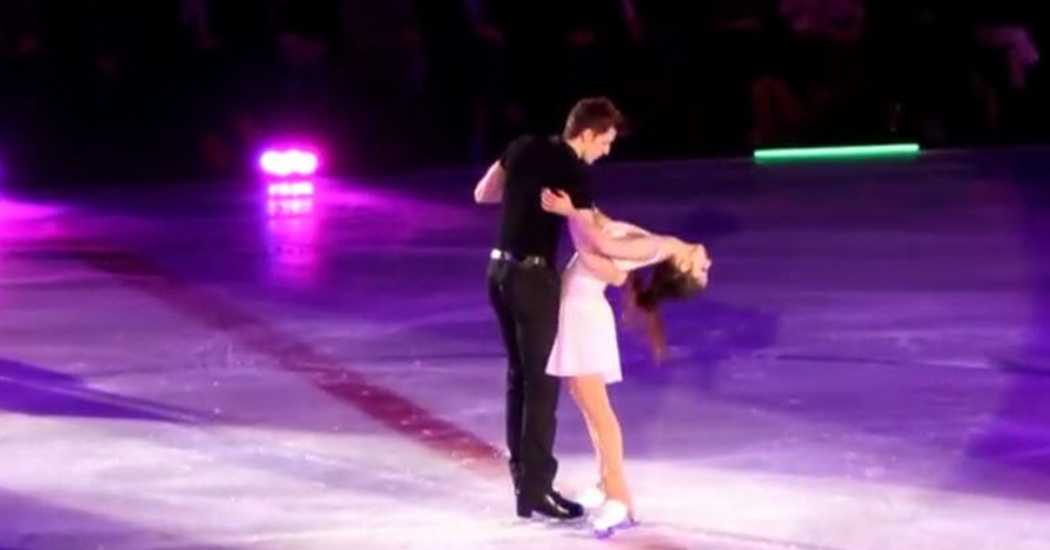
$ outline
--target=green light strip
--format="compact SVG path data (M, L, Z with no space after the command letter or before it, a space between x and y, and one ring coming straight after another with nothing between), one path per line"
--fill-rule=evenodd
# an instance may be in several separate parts
M811 147L763 149L755 150L753 156L755 161L782 160L805 160L853 158L917 154L920 146L916 143L900 143L898 144L843 146Z

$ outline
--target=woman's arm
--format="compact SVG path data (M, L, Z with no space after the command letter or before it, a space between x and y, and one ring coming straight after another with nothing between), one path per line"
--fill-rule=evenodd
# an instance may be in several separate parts
M581 252L595 252L606 257L631 261L661 261L671 256L683 246L683 242L673 237L650 234L616 238L605 233L599 228L597 220L598 213L593 209L577 210L564 192L546 189L541 194L542 207L547 211L567 217L571 234L575 248Z
M620 220L613 220L604 213L595 208L595 219L601 229L606 230L608 225L613 224L619 229L620 236L641 236L652 235L651 232L633 224Z
M503 193L506 174L504 169L499 161L495 161L490 167L482 178L478 182L474 190L474 199L477 204L492 204L501 202Z
M578 254L578 258L591 273L604 282L616 286L622 286L627 280L627 272L621 270L607 257L590 252L580 251Z
M645 261L657 257L663 259L673 254L676 249L677 239L656 235L638 235L615 238L601 231L584 215L579 216L569 216L569 227L573 242L577 250L591 252L612 258L634 261Z
M673 237L652 234L640 228L621 237L614 237L603 231L597 226L594 210L573 210L567 216L569 229L574 245L578 251L596 253L610 258L631 261L656 263L670 257L685 244Z

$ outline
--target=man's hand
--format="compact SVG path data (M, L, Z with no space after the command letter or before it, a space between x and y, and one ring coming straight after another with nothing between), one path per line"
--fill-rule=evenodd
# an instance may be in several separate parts
M549 188L543 188L541 195L541 205L544 210L552 213L564 216L571 216L577 211L570 198L564 191L558 190L553 190Z

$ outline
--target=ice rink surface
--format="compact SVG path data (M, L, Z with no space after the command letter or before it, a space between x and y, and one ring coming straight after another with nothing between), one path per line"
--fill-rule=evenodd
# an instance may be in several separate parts
M313 197L273 200L251 181L176 190L139 187L42 199L0 197L0 549L91 549L587 549L1020 550L1050 548L1050 158L1045 149L932 153L913 160L759 166L732 160L595 167L595 195L611 216L707 244L715 260L709 292L663 310L674 358L654 367L637 335L621 333L626 381L610 389L624 428L629 478L643 524L603 542L592 539L584 526L518 522L502 457L503 353L485 292L484 271L495 230L497 208L472 205L471 188L483 169L436 172L384 179L317 180ZM564 393L557 442L560 488L569 493L594 481L594 459L580 415Z

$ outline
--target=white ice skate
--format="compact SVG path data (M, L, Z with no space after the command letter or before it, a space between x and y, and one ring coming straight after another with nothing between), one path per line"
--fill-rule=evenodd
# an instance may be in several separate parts
M610 536L615 532L634 526L636 522L629 512L626 506L623 502L616 500L606 500L591 518L591 526L595 536L598 538L606 538Z
M580 491L574 495L574 500L586 509L591 510L599 507L605 502L606 498L605 493L597 486L590 486Z

